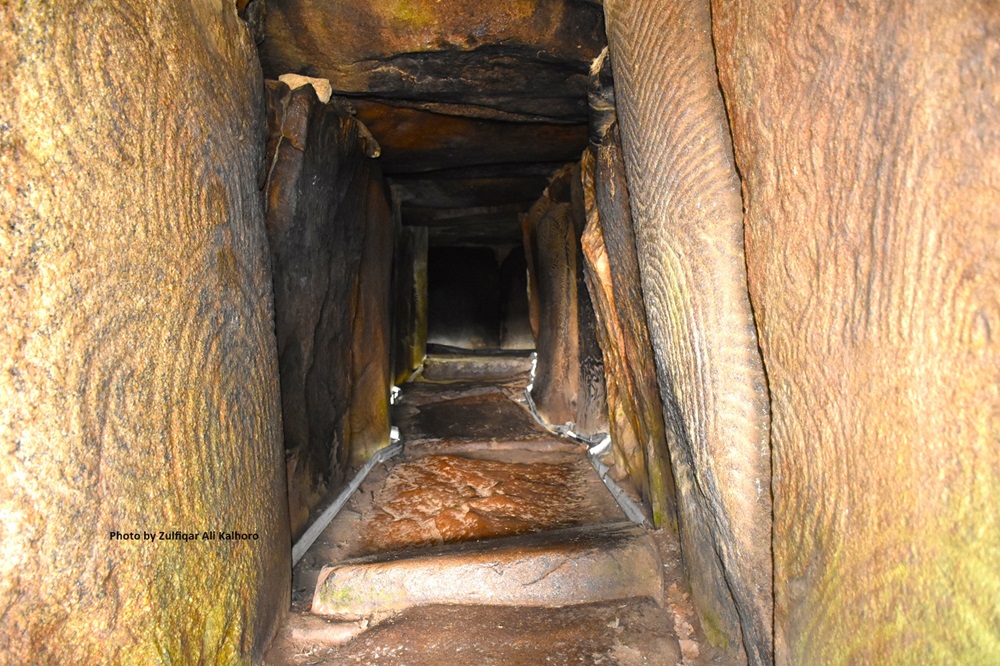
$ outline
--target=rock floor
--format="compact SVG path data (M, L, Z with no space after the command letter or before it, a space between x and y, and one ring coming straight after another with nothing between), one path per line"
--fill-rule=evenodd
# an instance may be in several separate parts
M422 380L406 385L392 415L404 442L404 454L377 466L294 569L292 609L264 661L273 665L366 664L407 665L471 664L535 665L544 664L694 665L721 662L720 655L705 642L686 592L675 535L645 530L629 523L595 472L580 445L553 436L534 422L522 401L531 361L522 355L454 355L429 357Z

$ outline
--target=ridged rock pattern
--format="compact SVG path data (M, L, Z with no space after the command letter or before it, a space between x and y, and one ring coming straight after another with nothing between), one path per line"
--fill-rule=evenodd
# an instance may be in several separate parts
M254 45L232 2L4 3L0 8L0 275L0 516L0 663L232 663L258 660L290 598L290 571L270 276L258 181L264 148L262 84ZM201 540L205 531L257 534L249 540ZM196 541L160 540L161 532L199 533ZM139 540L109 538L112 532L139 534Z
M776 661L783 664L844 663L991 663L1000 655L1000 494L1000 245L1000 13L992 2L880 2L838 7L791 1L764 3L739 0L715 3L715 38L746 200L747 256L750 286L771 393L773 421Z
M665 428L677 485L681 540L697 606L709 638L735 652L741 643L751 663L767 663L771 653L770 463L768 445L768 400L747 289L743 249L742 206L723 103L717 85L708 3L670 0L606 1L605 8L617 103L642 285L664 409Z

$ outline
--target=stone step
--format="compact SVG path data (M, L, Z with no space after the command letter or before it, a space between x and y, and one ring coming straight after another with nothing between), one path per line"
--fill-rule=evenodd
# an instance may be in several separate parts
M322 569L312 603L312 613L338 619L381 618L412 607L432 604L552 607L646 597L660 603L662 592L662 564L654 541L647 532L631 523L582 526L524 535L448 545L359 558Z
M485 382L512 378L530 371L532 362L530 352L513 352L479 353L464 352L460 353L438 354L429 353L425 359L421 379L427 381L442 382L462 380L473 380L479 382Z

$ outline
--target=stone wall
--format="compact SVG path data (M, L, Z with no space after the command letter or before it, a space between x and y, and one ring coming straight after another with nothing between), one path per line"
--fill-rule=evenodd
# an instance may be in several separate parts
M394 328L394 383L401 384L422 364L426 353L428 318L428 227L400 226L398 230L395 271L393 324Z
M554 175L542 196L521 220L528 271L528 283L531 325L536 339L537 369L532 391L532 397L541 416L553 424L574 423L580 432L593 433L607 430L607 417L603 361L596 335L595 316L583 275L583 259L579 239L586 221L579 164L569 164Z
M766 2L713 2L714 37L744 191L747 273L770 390L772 415L776 662L783 664L832 663L985 663L996 661L1000 645L1000 514L1000 345L1000 220L1000 14L995 3L946 1L933 3L882 2L843 7L786 0Z
M685 0L606 0L605 7L617 110L641 282L676 487L682 551L691 582L693 599L709 640L735 657L764 664L772 653L771 517L768 391L751 308L743 249L743 208L723 99L719 90L709 4Z
M336 490L346 468L388 442L389 342L389 297L394 225L378 168L372 157L378 149L364 128L335 104L321 104L310 84L292 90L282 82L266 82L269 130L267 157L267 231L271 250L291 524L293 537L305 530L311 509Z
M666 443L662 410L651 343L649 337L639 275L638 261L618 129L616 124L583 156L582 169L587 225L581 238L585 275L597 318L597 334L603 354L610 430L617 469L627 475L651 509L655 526L677 530L675 490Z
M203 0L189 3L5 3L0 10L0 282L0 515L0 661L7 663L226 663L258 661L290 599L290 569L269 262L257 180L264 149L263 89L253 43L233 4ZM202 540L207 531L257 535L248 540ZM197 535L197 540L160 539L175 531ZM112 533L138 534L139 540L111 538Z

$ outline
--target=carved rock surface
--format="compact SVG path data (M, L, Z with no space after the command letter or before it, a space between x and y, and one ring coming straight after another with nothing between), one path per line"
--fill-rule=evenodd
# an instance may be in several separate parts
M681 541L696 605L710 638L733 654L744 650L751 663L767 663L772 653L771 524L768 398L748 293L743 247L742 204L723 101L718 86L708 4L674 0L606 1L605 6L617 104L642 286L664 412L664 421L677 488Z
M662 408L641 289L638 261L618 129L615 123L600 145L594 146L584 154L581 166L588 222L581 239L585 274L598 322L597 332L603 354L611 435L617 468L625 471L652 508L654 524L677 530L675 489L666 444Z
M374 500L376 512L365 525L363 537L367 552L383 552L433 544L478 540L545 530L588 522L594 509L584 498L584 479L594 473L582 455L572 463L504 462L492 460L480 460L448 455L432 455L395 466Z
M257 182L264 149L262 81L253 43L232 2L103 2L99 9L79 4L4 3L0 10L0 205L0 307L5 317L0 333L0 660L6 663L228 663L258 660L289 600L290 566L267 243ZM199 540L111 540L109 533L174 532L199 533ZM201 541L202 531L257 533L256 540Z
M1000 17L995 4L983 2L863 3L848 11L793 1L714 3L715 39L746 199L747 266L772 401L776 660L780 663L989 663L1000 650L1000 522L1000 447L998 443L1000 367L1000 221Z
M345 467L388 441L389 343L389 283L393 224L378 167L364 154L366 134L359 124L333 106L320 103L311 85L290 90L284 83L269 81L267 85L270 134L268 145L267 225L272 261L285 442L288 458L288 485L293 536L303 530L311 509L335 488Z

